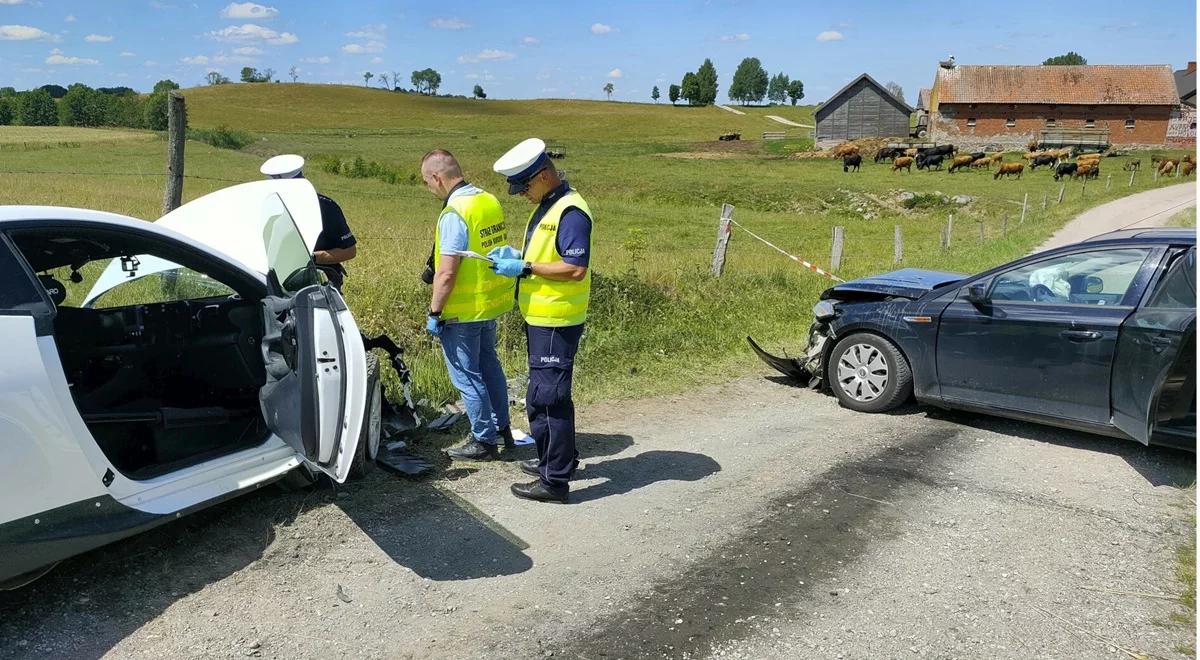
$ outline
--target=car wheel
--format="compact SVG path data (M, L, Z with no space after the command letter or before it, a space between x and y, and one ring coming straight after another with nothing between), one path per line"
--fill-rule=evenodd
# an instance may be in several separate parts
M860 412L878 413L896 408L908 400L912 393L912 373L906 360L894 344L879 336L867 333L855 333L839 341L831 353L827 370L827 380L842 406Z
M350 477L361 478L371 472L374 468L380 445L382 432L382 391L379 375L379 360L374 354L367 354L367 399L363 427L350 471Z

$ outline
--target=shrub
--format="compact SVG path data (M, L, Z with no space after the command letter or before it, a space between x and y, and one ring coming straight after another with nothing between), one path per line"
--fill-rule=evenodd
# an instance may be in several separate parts
M402 170L393 166L373 161L367 161L361 156L355 156L352 161L334 156L324 156L318 155L311 159L324 172L349 178L374 179L393 185L403 184L412 185L420 184L422 180L417 172Z
M239 150L254 142L254 137L248 132L230 129L225 126L219 126L214 129L187 129L187 139L203 142L217 148Z
M151 95L146 102L144 110L144 125L151 130L164 131L168 129L168 101L167 92L159 92Z
M29 126L51 126L58 125L58 112L56 103L47 91L39 89L22 94L19 99L18 110L18 124Z
M0 125L10 125L14 122L16 113L15 105L12 98L0 97Z

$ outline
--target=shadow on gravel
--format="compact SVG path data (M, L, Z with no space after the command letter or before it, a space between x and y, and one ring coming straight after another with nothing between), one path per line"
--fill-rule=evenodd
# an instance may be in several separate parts
M1112 455L1120 457L1152 485L1159 486L1185 487L1196 483L1196 455L1185 451L1154 446L1147 447L1130 440L1113 438L1031 423L958 411L949 411L933 408L927 408L929 417L981 430L1069 448Z
M272 488L251 493L193 514L163 526L67 560L38 581L18 591L0 592L0 657L99 657L178 601L259 561L276 539L276 530L285 531L305 505L320 499L320 494L284 493ZM208 622L200 619L191 624L201 630Z
M624 494L660 481L696 481L720 471L721 467L714 459L702 454L677 451L648 451L635 456L615 459L593 464L588 464L576 472L574 479L581 480L601 478L607 481L571 493L570 500L573 504L596 500L605 497Z

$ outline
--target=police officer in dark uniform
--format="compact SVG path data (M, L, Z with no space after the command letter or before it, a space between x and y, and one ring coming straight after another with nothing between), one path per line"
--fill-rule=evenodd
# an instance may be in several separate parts
M349 227L343 211L335 201L325 195L317 194L322 220L322 229L314 246L313 258L318 267L325 273L331 283L340 291L347 273L343 264L357 256L356 239ZM272 158L263 163L259 171L273 179L303 178L304 157L293 154L284 154Z

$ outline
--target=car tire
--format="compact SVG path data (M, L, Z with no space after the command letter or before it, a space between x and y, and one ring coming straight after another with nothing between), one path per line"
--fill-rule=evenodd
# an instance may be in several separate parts
M349 474L350 478L361 478L373 471L381 440L382 428L382 389L380 381L380 372L379 361L376 355L367 353L367 398L363 425Z
M854 333L840 340L831 351L826 370L827 381L842 406L859 412L878 413L894 409L906 402L912 395L912 373L906 359L892 342L880 336L868 333Z

